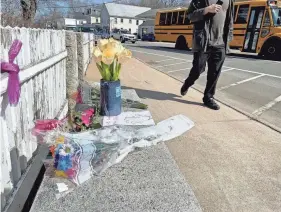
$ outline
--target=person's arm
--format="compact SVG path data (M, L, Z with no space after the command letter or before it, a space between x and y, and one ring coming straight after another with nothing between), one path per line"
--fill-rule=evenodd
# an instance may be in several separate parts
M205 15L209 13L216 13L220 11L222 7L220 6L222 5L213 4L207 7L203 8L199 8L198 4L197 6L197 1L199 0L192 0L189 6L187 11L187 15L188 19L192 22L197 22L203 20L204 20Z
M230 1L230 5L227 11L227 21L225 23L224 32L226 36L227 34L227 37L225 41L227 42L231 42L233 39L233 24L234 14L233 9L234 9L233 5L233 1L231 0Z
M230 5L231 3L229 10L230 14L229 18L230 16L229 27L228 40L229 42L233 40L233 25L234 15L234 11L233 0L230 0Z

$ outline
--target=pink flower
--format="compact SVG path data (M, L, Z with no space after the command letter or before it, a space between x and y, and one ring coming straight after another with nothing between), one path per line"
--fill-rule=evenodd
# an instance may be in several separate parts
M82 122L87 126L91 125L90 124L91 118L92 117L94 113L94 109L91 108L87 110L83 112L82 111L81 118Z

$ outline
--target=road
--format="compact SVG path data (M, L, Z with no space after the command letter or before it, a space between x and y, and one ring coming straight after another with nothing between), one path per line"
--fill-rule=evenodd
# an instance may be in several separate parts
M277 61L262 60L253 55L248 55L236 53L228 55L225 61L221 76L218 83L217 88L216 99L248 115L253 118L258 120L279 131L281 131L281 62ZM174 44L169 43L147 42L139 42L135 44L125 44L133 52L133 56L143 62L149 65L155 69L164 73L183 82L187 77L192 66L192 53L188 51L182 51L174 49ZM194 88L203 92L206 84L206 72L202 74L194 86Z

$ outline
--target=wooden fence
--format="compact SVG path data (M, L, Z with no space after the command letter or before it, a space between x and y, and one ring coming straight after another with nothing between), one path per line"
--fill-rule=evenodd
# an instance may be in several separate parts
M19 64L20 70L19 76L21 85L21 93L19 103L15 106L11 106L8 101L7 89L8 81L8 73L1 73L0 120L1 130L0 134L1 152L1 167L0 172L1 194L1 210L6 205L6 210L17 212L13 208L22 208L32 183L36 178L35 174L39 172L42 163L38 163L38 150L36 141L30 132L36 119L52 119L58 116L63 117L66 113L67 109L66 88L66 62L67 56L65 31L60 31L40 29L14 28L6 27L1 29L1 60L8 61L8 51L14 39L19 39L23 44L22 48L14 63ZM82 35L84 39L83 59L85 71L90 60L94 44L94 36L86 33ZM19 202L14 202L20 188L25 182L25 197ZM36 166L31 175L29 171Z

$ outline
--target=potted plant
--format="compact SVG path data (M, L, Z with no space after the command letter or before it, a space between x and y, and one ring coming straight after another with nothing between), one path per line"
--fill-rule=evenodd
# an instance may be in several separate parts
M122 106L121 97L121 88L120 81L119 77L122 66L122 64L132 57L132 53L128 49L124 48L120 42L111 38L107 39L103 39L99 40L98 45L93 51L95 61L100 73L102 78L100 81L100 114L108 116L118 116L121 112L121 104Z

